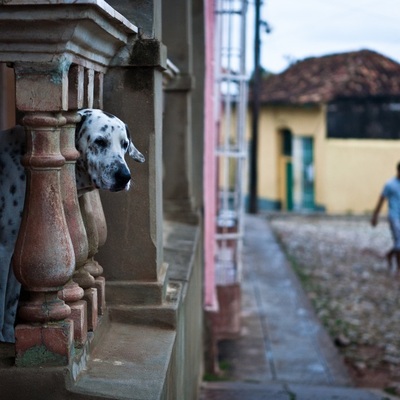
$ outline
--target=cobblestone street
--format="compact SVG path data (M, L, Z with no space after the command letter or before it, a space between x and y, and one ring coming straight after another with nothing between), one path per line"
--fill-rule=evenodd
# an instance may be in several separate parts
M286 214L273 214L268 217L272 229L298 274L306 291L316 310L317 315L326 327L345 358L355 383L361 386L390 387L398 391L400 384L400 281L394 270L389 269L385 255L392 243L387 221L383 218L376 228L372 228L367 217L352 217L302 216Z

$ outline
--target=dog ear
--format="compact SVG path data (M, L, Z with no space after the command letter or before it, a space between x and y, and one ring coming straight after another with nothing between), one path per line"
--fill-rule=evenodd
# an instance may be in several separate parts
M145 157L141 154L133 144L132 140L131 139L130 133L127 125L125 124L127 136L128 136L129 143L128 152L129 156L133 158L136 161L142 163L145 161Z

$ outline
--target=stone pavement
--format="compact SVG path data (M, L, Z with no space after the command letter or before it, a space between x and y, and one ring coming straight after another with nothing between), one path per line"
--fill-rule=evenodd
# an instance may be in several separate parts
M341 359L324 328L316 317L308 300L297 278L275 239L265 217L247 215L246 219L243 261L242 298L242 331L239 339L220 342L221 357L230 365L231 381L211 382L204 382L201 391L200 400L355 400L381 400L394 398L387 394L377 390L351 388L351 383Z

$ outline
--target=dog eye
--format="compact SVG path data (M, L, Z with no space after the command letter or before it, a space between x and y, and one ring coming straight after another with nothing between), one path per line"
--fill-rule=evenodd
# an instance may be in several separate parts
M97 146L102 147L102 148L107 147L107 141L103 138L97 138L94 142Z
M128 141L121 141L121 147L125 150L127 150L129 143Z

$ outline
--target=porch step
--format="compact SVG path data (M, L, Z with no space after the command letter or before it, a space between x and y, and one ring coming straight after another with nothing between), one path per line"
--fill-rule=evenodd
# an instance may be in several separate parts
M130 324L147 325L158 326L164 328L176 328L178 323L178 311L179 305L182 301L182 284L178 282L169 282L166 289L166 295L162 304L146 304L130 305L112 304L108 303L108 313L111 320L115 322L120 322Z
M72 392L89 396L91 398L126 399L162 399L168 385L166 381L175 342L176 332L172 329L143 325L134 325L118 322L111 322L109 328L105 334L101 343L95 348L87 362L86 369L82 371L77 380L69 389Z

